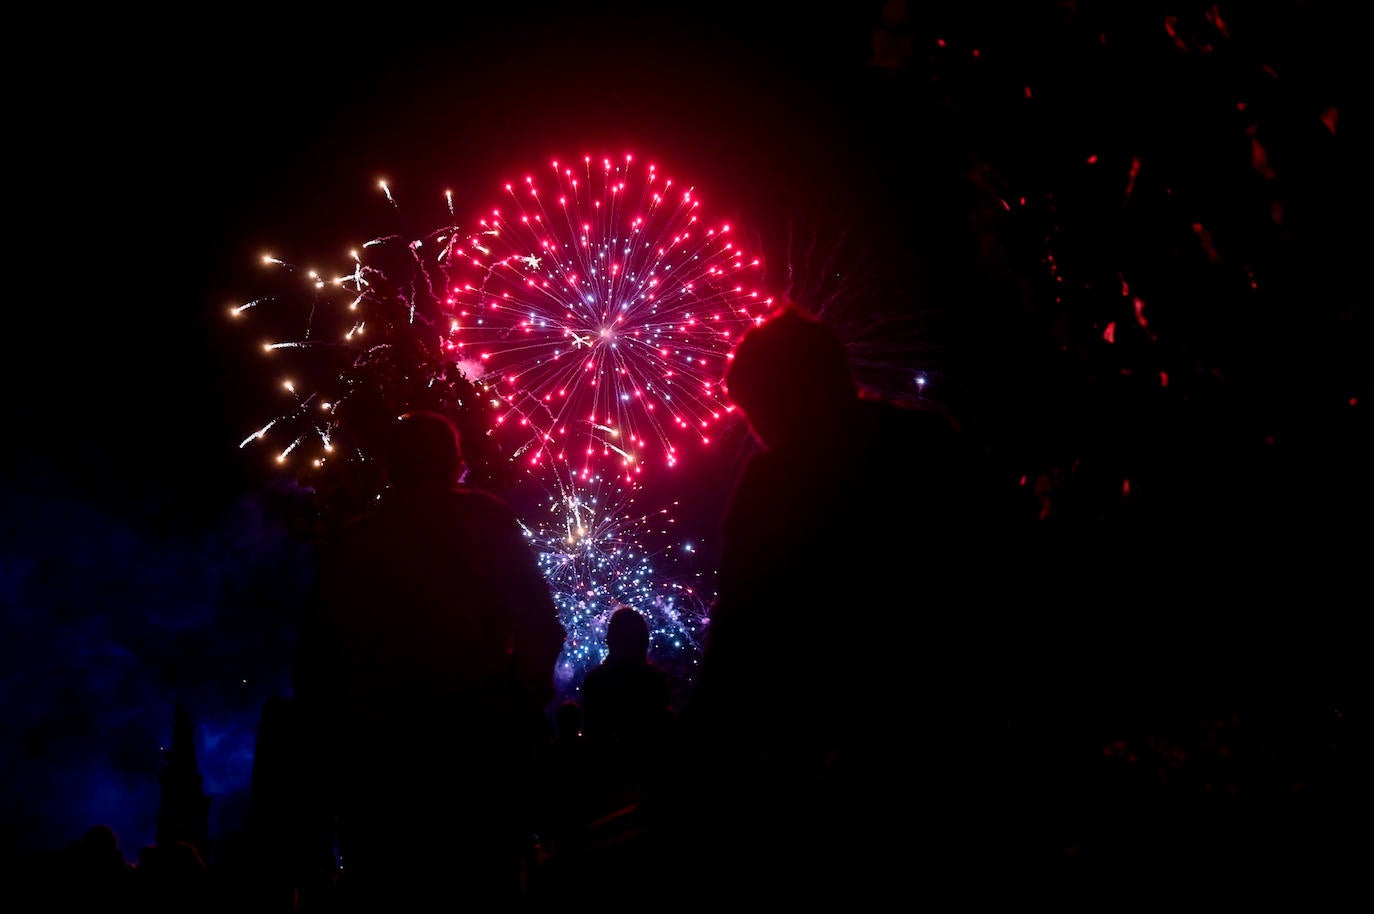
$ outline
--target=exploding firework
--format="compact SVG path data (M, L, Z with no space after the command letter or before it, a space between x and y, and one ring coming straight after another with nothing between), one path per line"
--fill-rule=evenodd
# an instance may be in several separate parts
M442 305L444 252L458 229L447 225L415 240L393 234L372 239L350 253L347 264L330 277L265 254L262 263L282 273L278 290L230 309L238 320L269 311L268 322L280 335L261 344L273 361L290 355L289 373L279 384L290 398L285 410L241 441L240 448L271 441L274 458L317 492L321 511L347 516L369 503L385 485L376 457L393 418L409 410L430 409L450 417L461 431L469 484L504 493L512 486L509 455L499 452L489 432L496 423L494 409L503 405L489 386L473 379L465 366L455 361L445 340L449 323ZM283 328L284 315L296 315L301 323ZM394 205L389 187L380 185Z
M519 191L507 184L511 204L478 217L470 230L449 223L415 240L393 234L368 241L332 279L307 270L300 290L309 294L304 334L263 344L267 351L304 350L317 358L316 387L282 381L294 399L290 409L243 440L244 446L273 432L286 441L276 456L281 462L308 444L310 465L366 460L379 420L420 405L466 416L468 425L491 418L484 437L532 466L557 462L576 466L585 480L612 460L630 481L650 465L677 466L693 447L710 445L715 428L732 418L721 388L725 360L741 332L770 311L775 301L756 288L762 265L735 242L730 224L705 225L695 192L626 156L621 160L583 158L579 171L553 163L557 186L549 204L531 176ZM261 299L231 309L236 317L266 300ZM363 406L351 420L344 414L351 402ZM282 260L268 256L264 262L297 271ZM480 469L495 473L494 459Z
M269 358L293 357L291 376L280 383L290 400L285 410L243 440L240 447L271 440L273 456L316 492L321 513L345 518L373 501L385 485L377 459L390 421L407 410L432 409L452 418L462 434L469 484L504 495L522 518L568 635L556 678L565 697L576 692L586 671L605 658L605 624L616 607L631 606L649 619L652 654L684 680L691 679L709 606L691 537L680 534L671 498L646 511L642 472L647 464L675 467L735 417L720 388L726 359L740 333L772 309L774 302L755 287L762 267L735 243L730 225L705 226L696 195L627 156L622 160L584 158L580 172L555 164L556 203L547 203L531 177L509 203L462 229L453 221L417 238L391 234L366 242L331 277L267 256L264 263L284 272L287 290L231 308L235 319L279 309L301 317L300 331L262 343Z
M627 155L621 160L583 158L578 167L552 162L554 186L546 193L532 176L506 188L509 203L482 216L466 239L450 238L454 278L445 301L453 317L446 345L470 376L497 389L504 406L496 421L534 429L528 461L568 463L587 479L611 460L629 481L652 465L675 467L693 448L711 444L714 426L730 417L721 387L725 359L740 333L772 308L773 300L757 289L762 265L738 246L729 224L705 225L694 189L677 187L651 164L640 167Z

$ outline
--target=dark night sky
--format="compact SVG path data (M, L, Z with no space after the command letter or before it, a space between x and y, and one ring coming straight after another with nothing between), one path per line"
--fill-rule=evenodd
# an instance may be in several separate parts
M503 182L558 155L637 153L700 186L716 215L754 226L770 244L786 226L827 239L847 231L854 295L881 326L917 324L927 332L918 360L995 440L1024 442L1016 457L1033 476L1093 449L1092 432L1125 449L1105 385L1061 410L1051 405L1100 354L1060 367L1036 361L1047 340L1098 341L1109 321L1131 321L1092 298L1129 270L1164 342L1175 385L1222 372L1238 390L1220 424L1299 441L1292 465L1310 470L1314 452L1336 445L1321 492L1361 505L1369 484L1355 484L1369 411L1368 319L1353 293L1358 232L1338 221L1364 212L1351 146L1367 112L1347 75L1351 40L1329 4L1291 2L1235 19L1225 40L1197 4L1142 3L1110 16L1102 4L968 4L948 13L919 4L887 37L911 54L874 58L879 2L805 5L681 4L648 9L610 4L598 15L537 5L435 14L289 14L229 7L183 23L106 12L38 32L42 61L8 79L19 90L14 193L23 211L12 274L30 291L9 300L8 391L18 419L7 439L0 674L4 842L17 848L59 846L98 820L114 825L129 852L152 840L160 756L178 699L193 707L202 769L221 827L240 816L258 709L280 687L305 574L303 545L284 528L272 474L237 443L271 416L273 389L252 340L225 313L254 292L261 252L327 266L357 242L395 230L397 215L375 187L387 177L404 217L430 229L450 188L460 212L487 202ZM1145 160L1137 193L1154 216L1122 220L1119 200L1132 154ZM1056 268L1080 294L1057 325L1048 305ZM988 203L1030 196L1022 222L995 223ZM1277 293L1248 304L1235 291L1256 271ZM1221 249L1217 270L1208 272L1194 223L1207 226ZM1279 177L1265 183L1251 150L1258 137ZM1083 162L1097 154L1106 178L1084 177ZM1322 128L1328 107L1340 109L1340 129ZM1177 45L1167 35L1166 16L1179 16ZM1274 227L1275 200L1287 204L1281 230Z
M846 122L866 113L846 109L851 85L864 79L873 11L836 3L810 17L695 4L651 14L625 5L591 15L526 5L434 17L314 15L238 8L184 24L104 12L43 36L48 55L20 80L40 89L23 96L18 195L29 213L21 272L38 293L14 311L9 388L18 419L7 447L4 667L4 840L18 848L58 847L98 820L114 825L129 853L151 841L162 749L170 737L173 701L185 700L196 717L200 760L219 829L241 817L258 709L267 695L282 688L293 625L307 579L305 550L285 529L264 456L236 447L280 405L253 336L225 315L258 287L262 251L326 267L359 242L395 230L397 217L375 186L385 176L407 215L428 230L450 188L459 207L481 207L506 180L557 155L634 153L658 159L702 188L723 218L740 218L783 198L800 209L829 194L852 195L865 172Z

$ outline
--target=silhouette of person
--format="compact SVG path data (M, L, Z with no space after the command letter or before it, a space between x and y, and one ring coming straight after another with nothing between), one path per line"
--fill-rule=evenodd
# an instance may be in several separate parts
M61 849L51 861L52 868L43 874L45 883L43 894L57 910L86 910L119 909L136 901L136 873L123 854L117 834L106 824L96 824L87 829L82 836Z
M243 906L262 911L316 910L330 892L336 875L333 830L327 827L330 808L320 803L327 799L309 787L319 776L320 759L312 757L297 698L273 694L264 703L257 729L251 773L250 803L245 827L239 832L237 844L227 855L222 847L216 858L216 870L222 873L228 867L235 868L233 889L245 898Z
M649 660L650 632L645 616L630 606L621 606L612 612L607 627L607 658L586 673L583 683L583 728L594 765L606 781L607 799L635 802L655 771L666 747L675 715L671 702L671 689L668 674Z
M947 825L949 816L933 817L934 797L967 791L949 778L973 752L960 721L975 708L985 661L970 645L986 608L980 588L996 537L1000 491L991 479L991 462L953 417L932 408L900 405L870 396L855 383L843 342L822 322L790 302L742 335L723 378L729 399L742 411L758 444L735 484L723 522L717 598L710 615L699 675L683 718L702 791L682 809L697 825L682 832L708 850L706 887L793 893L800 899L892 888L880 878L910 865L903 859L925 852L911 836ZM892 734L899 721L920 719L913 757Z
M541 792L539 813L540 835L544 852L550 855L562 853L577 837L577 831L586 824L586 780L590 771L585 737L582 730L582 709L576 700L568 699L559 704L554 714L555 722L554 735L543 745L538 762Z
M590 814L590 791L586 788L591 766L582 729L582 707L575 699L561 701L553 713L553 732L541 747L537 762L538 792L535 820L537 842L527 894L532 904L562 898L566 889L567 861L581 851Z
M136 872L137 898L130 908L156 914L213 909L212 886L209 866L192 842L178 840L165 843L158 843L140 848Z
M393 425L385 458L388 485L374 510L343 525L320 544L316 607L302 633L295 692L316 726L332 786L339 831L340 902L365 910L431 907L453 897L493 904L514 899L520 890L521 864L530 834L535 753L545 727L544 709L554 696L553 668L565 637L551 593L511 508L497 496L457 484L462 468L461 443L453 424L441 414L415 410Z

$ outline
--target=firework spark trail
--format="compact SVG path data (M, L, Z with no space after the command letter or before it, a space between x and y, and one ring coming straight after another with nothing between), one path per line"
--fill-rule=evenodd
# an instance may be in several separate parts
M231 316L236 317L248 310L257 306L271 301L272 297L267 297L249 301L235 306L231 306L230 311Z
M278 463L314 438L322 447L307 460L315 467L366 459L356 442L343 453L336 452L330 441L341 429L335 408L357 394L378 395L405 409L404 398L376 387L405 386L399 376L391 377L376 366L397 357L398 342L420 354L438 349L442 314L427 293L435 285L419 252L428 240L453 236L457 229L447 226L413 243L394 233L367 241L359 247L370 255L366 261L357 249L349 252L348 269L329 279L272 255L263 255L261 263L305 278L296 291L266 296L230 309L231 317L240 318L250 309L272 300L289 304L308 295L308 314L300 336L262 344L263 351L318 350L320 358L302 367L303 383L319 385L319 390L303 396L289 380L282 384L296 397L295 405L240 444L263 439L274 426L292 436L291 445L276 455ZM444 373L436 358L418 355L410 368L427 373L420 384L431 387ZM316 399L322 400L323 416L309 416L305 407ZM404 247L405 259L399 262L395 252ZM382 184L389 200L395 204L389 189Z

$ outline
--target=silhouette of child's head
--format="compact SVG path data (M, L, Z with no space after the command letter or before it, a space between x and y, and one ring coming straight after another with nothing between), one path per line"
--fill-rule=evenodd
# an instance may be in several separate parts
M569 699L562 702L556 710L555 718L557 734L560 738L570 740L576 737L580 732L582 720L582 709L577 701Z
M622 606L613 612L608 623L607 632L607 644L611 659L643 659L647 654L650 638L649 628L646 620L638 611L630 607Z
M88 829L79 840L78 848L83 861L92 865L123 865L125 861L117 835L110 826L103 824L95 824Z
M727 395L745 414L756 437L769 449L804 441L814 436L813 427L827 422L854 402L858 395L842 340L827 326L792 303L786 303L764 321L745 332L734 351L724 379Z
M388 478L393 485L406 488L447 488L457 481L463 464L458 433L453 423L441 414L430 411L414 411L405 414L393 425L386 454Z

